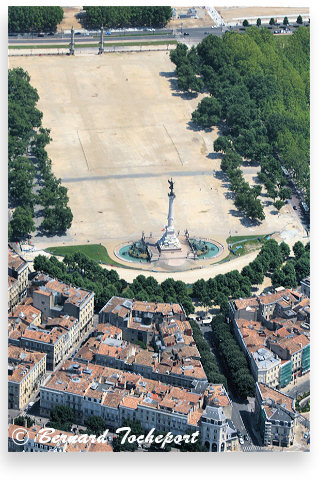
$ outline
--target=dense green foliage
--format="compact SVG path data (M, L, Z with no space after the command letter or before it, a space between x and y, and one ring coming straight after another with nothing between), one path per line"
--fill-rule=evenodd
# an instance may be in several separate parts
M35 205L42 205L44 219L39 228L45 233L50 234L65 232L71 225L73 216L68 204L67 189L61 185L61 179L57 179L52 172L50 160L45 149L46 145L51 141L49 130L41 127L42 113L35 107L39 98L37 91L30 84L30 76L22 68L15 68L8 71L8 167L9 201L12 207L16 207L10 230L12 239L23 238L36 229L33 220Z
M39 255L34 259L34 267L36 271L42 271L54 276L67 283L94 291L95 293L95 305L98 310L113 296L117 295L140 300L174 303L181 303L186 311L187 315L194 312L194 308L186 285L181 281L175 281L169 278L160 284L152 277L146 277L142 275L138 275L130 285L123 279L120 280L118 273L114 270L109 271L103 268L96 262L88 258L85 254L79 252L74 254L66 255L62 263L54 256L49 258Z
M25 424L25 420L27 420L27 428L29 428L34 425L35 422L34 421L30 416L26 415L24 416L20 415L14 419L14 423L15 425L24 426Z
M272 275L272 285L275 287L283 286L286 288L292 288L297 287L302 279L310 275L310 242L305 246L299 241L294 244L293 248L294 256L293 258L289 258L289 253L287 256L287 262L282 266L279 265Z
M46 426L59 430L69 432L74 422L74 414L73 410L69 407L61 405L56 405L50 412L50 419Z
M212 325L213 336L217 351L225 368L224 368L229 384L241 398L253 397L255 394L255 382L248 365L245 355L239 346L232 334L229 325L226 323L223 315L218 315L213 318Z
M223 384L227 389L227 381L225 377L219 372L219 368L215 358L211 351L209 346L207 342L204 338L198 325L195 321L190 319L189 321L192 328L193 333L193 337L196 343L199 352L201 357L201 361L206 374L207 378L210 383L219 384Z
M145 7L141 6L85 6L83 7L86 12L86 16L85 20L88 27L95 28L100 28L102 25L111 28L138 27L164 27L170 19L172 15L172 11L171 7L161 6L149 6Z
M87 418L85 422L85 427L86 425L87 429L86 433L89 435L94 435L98 436L103 434L106 429L106 425L105 421L102 417L94 415L92 415Z
M235 204L248 218L262 220L264 216L262 205L259 197L261 190L258 185L252 188L243 178L240 168L240 157L259 163L261 167L259 181L263 183L279 209L291 195L290 189L286 187L287 181L280 166L285 166L296 183L306 191L307 203L309 196L309 112L310 33L308 28L301 27L291 36L285 44L278 41L267 28L249 27L245 33L227 32L221 37L209 35L195 48L188 51L186 47L178 45L175 51L170 51L170 58L175 63L178 77L178 86L186 85L185 90L199 91L202 83L210 96L199 103L197 110L192 115L192 119L201 129L218 125L225 133L224 142L219 138L214 145L214 151L222 151L225 155L222 166L229 178L232 190L235 194Z
M8 6L8 31L15 33L24 33L45 31L55 31L58 24L62 21L64 14L62 8L57 6Z

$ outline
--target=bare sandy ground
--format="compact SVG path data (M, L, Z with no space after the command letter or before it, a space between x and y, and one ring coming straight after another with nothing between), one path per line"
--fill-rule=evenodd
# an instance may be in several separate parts
M82 9L81 5L80 7L75 6L73 7L62 7L64 12L64 17L61 23L57 26L57 30L58 32L71 29L73 25L75 30L80 29L82 29L82 27L76 16Z
M239 19L248 19L251 17L257 18L267 16L277 18L279 22L283 20L284 16L296 15L296 17L300 14L302 15L309 14L309 7L263 7L259 6L255 7L254 6L250 7L241 6L235 7L226 7L222 6L220 7L215 7L225 22L226 23L235 21ZM289 16L289 21L294 21L297 19L293 17L292 20Z
M193 18L177 18L181 14L187 14L190 7L176 7L177 17L173 19L167 24L167 28L180 29L181 27L181 23L183 23L183 28L193 28L198 27L198 28L210 26L214 25L214 22L208 13L205 7L195 7L197 12L197 19Z
M187 228L191 234L215 239L223 243L228 235L259 234L279 232L279 238L293 243L306 234L291 206L284 207L279 215L271 205L265 208L266 220L259 225L255 225L240 216L234 206L226 179L221 175L219 155L214 154L212 145L218 134L216 129L207 132L194 130L188 122L201 97L188 97L176 91L174 69L167 52L145 52L67 57L9 57L10 67L20 66L29 72L32 84L37 88L40 97L39 108L44 113L43 125L51 129L52 142L48 147L48 153L53 163L53 171L69 189L70 205L74 215L73 225L66 236L51 238L37 237L33 239L38 249L51 245L97 243L103 243L111 254L115 244L140 237L142 231L159 235L167 220L168 198L168 178L173 177L175 184L175 226L182 232ZM249 166L242 167L246 178L253 183L258 170ZM208 275L228 268L225 264L209 268ZM231 269L240 267L250 259L233 260Z

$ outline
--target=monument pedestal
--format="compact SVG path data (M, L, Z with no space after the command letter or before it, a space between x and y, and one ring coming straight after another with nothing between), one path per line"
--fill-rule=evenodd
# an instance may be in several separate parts
M173 183L172 179L168 181L170 186L170 193L168 194L169 200L168 224L165 228L165 232L163 236L158 241L158 246L161 252L164 251L177 251L181 250L181 245L175 233L174 225L173 210L173 204L175 197L173 190Z

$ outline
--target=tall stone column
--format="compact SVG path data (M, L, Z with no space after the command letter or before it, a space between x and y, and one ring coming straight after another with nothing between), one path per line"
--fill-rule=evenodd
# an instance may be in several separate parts
M70 55L74 55L74 29L72 25L71 33L71 37L70 50L69 48L70 52Z
M99 50L98 54L103 54L104 52L104 37L103 24L101 27L100 35Z
M168 220L168 227L173 227L173 220L174 222L173 214L173 203L175 198L175 194L173 193L169 194L168 193L169 199L169 203Z
M174 183L173 183L172 179L168 181L170 185L170 191L168 194L169 199L168 222L167 226L165 228L165 233L158 242L159 249L163 251L168 250L168 251L173 250L181 250L181 246L179 241L175 234L174 224L173 207L174 200L176 197L173 191L173 187Z

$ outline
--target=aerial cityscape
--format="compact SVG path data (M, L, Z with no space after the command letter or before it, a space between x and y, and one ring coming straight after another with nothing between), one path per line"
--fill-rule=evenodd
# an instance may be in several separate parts
M8 452L114 453L119 452L218 452L310 452L310 15L307 7L235 7L105 6L101 7L9 6L8 11Z

